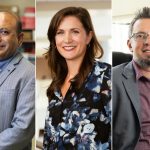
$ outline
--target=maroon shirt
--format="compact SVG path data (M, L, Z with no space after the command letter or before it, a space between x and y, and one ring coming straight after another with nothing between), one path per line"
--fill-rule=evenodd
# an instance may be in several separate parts
M140 119L141 125L141 130L139 140L136 146L135 150L150 150L150 79L147 78L143 76L141 68L133 61L133 65L136 73L136 78L138 85L139 93L140 97L141 109L141 121Z

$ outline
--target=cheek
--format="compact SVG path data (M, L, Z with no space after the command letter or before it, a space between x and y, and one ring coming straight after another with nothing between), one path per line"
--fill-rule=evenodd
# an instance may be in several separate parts
M135 43L135 41L132 45L132 50L135 51L141 50L143 47L143 43Z
M62 42L57 41L56 43L56 47L59 53L61 53L62 49L62 43L61 45Z
M62 45L63 41L59 38L57 38L56 40L55 38L56 47L59 53L61 54L62 48L63 43Z
M18 42L17 38L13 37L11 37L7 39L7 43L12 46L14 46L12 47L18 46Z
M83 48L86 48L88 44L87 44L86 40L83 41L82 39L81 44Z
M56 37L55 40L56 46L62 44L63 42L63 37Z
M79 38L75 38L74 41L75 41L80 45L84 47L87 45L87 39L84 37L77 37Z

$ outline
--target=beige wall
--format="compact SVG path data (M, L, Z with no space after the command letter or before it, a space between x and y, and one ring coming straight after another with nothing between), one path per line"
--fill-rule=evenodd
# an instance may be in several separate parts
M150 0L112 0L112 10L113 22L118 23L116 22L121 23L129 23L138 9L142 9L141 8L146 6L150 7Z
M24 8L28 6L33 6L34 8L35 4L35 0L0 0L0 6L3 5L15 5L19 6L20 13L18 13L22 16L24 12Z

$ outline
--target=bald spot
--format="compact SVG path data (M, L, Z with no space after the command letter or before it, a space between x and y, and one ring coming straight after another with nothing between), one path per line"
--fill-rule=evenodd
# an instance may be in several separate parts
M17 34L17 24L19 20L19 19L15 14L8 12L0 12L0 29L2 24L4 29L5 26L5 28L9 28L9 29L13 28L16 32Z

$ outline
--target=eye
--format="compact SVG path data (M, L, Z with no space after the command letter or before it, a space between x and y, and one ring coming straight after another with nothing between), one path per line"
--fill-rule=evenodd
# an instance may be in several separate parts
M56 35L60 35L64 33L63 31L58 31L57 30Z
M137 35L136 33L136 38L141 39L143 39L145 36L145 34L139 33Z
M80 33L79 32L78 30L73 30L72 32L76 34Z
M0 30L0 34L3 35L8 35L9 33L9 31L7 30Z

